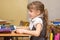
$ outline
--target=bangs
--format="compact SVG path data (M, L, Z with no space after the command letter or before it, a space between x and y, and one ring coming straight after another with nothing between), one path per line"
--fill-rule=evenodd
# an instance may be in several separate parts
M36 7L34 4L29 4L27 7L29 10L34 9L35 11Z

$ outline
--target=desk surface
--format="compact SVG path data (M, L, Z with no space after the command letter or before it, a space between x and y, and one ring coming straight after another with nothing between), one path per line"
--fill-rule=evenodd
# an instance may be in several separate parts
M20 34L12 32L10 33L0 33L0 37L5 36L16 36L14 37L19 36L20 37L21 36L25 36L23 37L31 36L27 34ZM18 28L16 29L25 28L25 29L29 27L17 27Z
M17 36L21 37L19 36L23 36L26 37L30 35L26 34L22 34L12 33L7 33L3 34L5 33L0 33L0 37L5 36L15 36L15 37Z

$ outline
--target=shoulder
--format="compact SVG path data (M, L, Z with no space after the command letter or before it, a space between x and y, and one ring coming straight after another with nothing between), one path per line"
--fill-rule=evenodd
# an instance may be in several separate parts
M36 22L38 19L38 21L42 21L42 19L40 18L36 18Z
M37 23L43 24L43 20L40 18L34 18L36 19L32 21L35 21L33 23L34 25L39 24Z
M35 18L34 22L40 21L38 22L42 22L44 21L40 18Z

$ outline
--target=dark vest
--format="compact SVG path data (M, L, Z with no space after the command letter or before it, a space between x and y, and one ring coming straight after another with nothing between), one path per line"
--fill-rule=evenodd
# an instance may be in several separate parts
M44 18L40 18L43 20L43 28L41 32L39 37L33 36L31 36L30 40L46 40L45 35L46 37L46 24L44 20L42 19ZM36 30L37 29L33 26L32 30Z

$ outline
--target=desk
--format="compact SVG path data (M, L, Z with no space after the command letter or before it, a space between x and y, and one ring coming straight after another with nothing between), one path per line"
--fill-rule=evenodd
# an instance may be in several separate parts
M11 23L5 20L0 20L0 26L1 24L5 24L9 25Z
M3 36L17 36L15 37L20 36L28 36L30 35L24 34L19 34L13 33L9 33L1 34L0 32L0 37Z
M16 37L16 40L18 40L18 37L22 37L22 40L23 40L23 37L29 37L29 35L27 34L19 34L12 32L14 33L4 33L6 34L2 33L4 34L0 33L0 37L8 37L6 36L12 37L12 40L14 40L13 37Z

